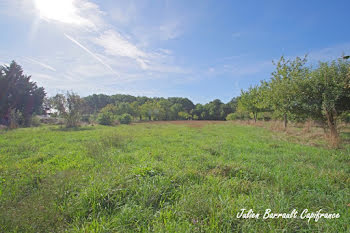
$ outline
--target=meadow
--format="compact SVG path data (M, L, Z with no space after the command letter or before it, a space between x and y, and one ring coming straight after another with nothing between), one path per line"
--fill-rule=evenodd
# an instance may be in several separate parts
M228 122L204 122L189 121L175 123L165 122L110 126L86 126L76 129L68 129L57 126L42 126L34 128L24 128L8 131L0 131L0 232L320 232L350 232L350 145L345 143L338 149L328 148L324 139L318 137L300 140L284 132L276 132L267 128ZM242 208L263 214L267 208L276 213L290 213L294 208L300 212L305 209L315 212L321 209L324 213L340 213L339 219L321 219L317 221L297 218L289 219L248 219L236 218ZM343 142L348 142L350 133L342 133Z

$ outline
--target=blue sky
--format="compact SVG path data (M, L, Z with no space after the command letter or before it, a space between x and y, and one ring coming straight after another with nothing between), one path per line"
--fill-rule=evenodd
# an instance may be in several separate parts
M310 63L316 64L318 60L328 60L338 58L343 52L350 55L350 42L349 17L350 1L313 1L248 1L202 1L118 0L0 0L0 64L6 64L15 59L24 69L25 73L32 75L32 79L45 88L50 95L67 90L72 90L83 96L94 93L143 95L150 96L181 96L190 98L195 102L204 103L217 98L225 102L240 94L240 89L245 89L263 79L269 79L274 67L271 61L278 59L282 54L291 58L309 53Z

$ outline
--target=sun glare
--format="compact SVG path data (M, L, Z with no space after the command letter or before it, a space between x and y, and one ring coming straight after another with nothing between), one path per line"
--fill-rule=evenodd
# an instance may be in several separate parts
M51 20L72 24L81 24L82 22L82 18L77 14L77 10L73 3L75 1L73 0L34 0L36 8L40 13L40 17L46 20Z

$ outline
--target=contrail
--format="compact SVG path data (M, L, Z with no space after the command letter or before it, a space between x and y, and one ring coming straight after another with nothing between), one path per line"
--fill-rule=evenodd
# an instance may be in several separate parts
M50 66L39 61L32 58L27 57L24 59L26 59L43 67L48 69L52 71L57 71L56 69Z
M92 56L103 65L106 67L116 75L119 76L119 74L117 73L107 64L95 54L92 52L87 48L77 41L68 35L64 33L65 37L67 38L84 50Z

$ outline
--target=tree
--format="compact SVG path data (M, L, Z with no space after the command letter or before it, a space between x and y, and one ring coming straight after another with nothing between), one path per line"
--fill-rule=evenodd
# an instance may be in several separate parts
M153 102L151 101L149 101L145 103L140 107L141 114L150 121L152 120L153 112Z
M80 96L72 92L68 92L64 95L62 94L58 94L52 98L52 101L54 108L58 110L60 116L62 116L66 121L66 126L67 128L80 126L79 125L80 119L83 112L84 107L84 103L83 99L80 98Z
M278 62L273 64L277 65L276 66L276 70L272 73L272 78L268 84L269 90L270 88L268 102L274 111L283 117L284 123L285 128L287 128L288 119L288 115L290 115L297 111L299 102L298 100L299 94L297 82L298 79L302 79L308 76L310 70L305 66L306 60L306 56L302 59L298 57L295 58L295 60L287 60L282 56Z
M112 100L110 96L102 94L94 94L83 98L88 108L88 113L92 114L96 114L98 112L104 107L107 105L112 103Z
M198 118L196 119L202 120L203 118L202 119L202 114L205 110L203 105L201 104L196 104L194 109L192 111L193 119Z
M212 101L205 105L204 104L204 108L207 112L206 117L208 117L203 119L214 120L224 120L224 118L222 118L222 111L223 103L218 99L216 99Z
M186 112L180 112L178 113L179 119L184 120L189 120L191 117L191 115Z
M179 118L179 117L178 113L182 111L183 109L181 104L177 103L173 104L170 108L170 116L172 120L178 120Z
M302 108L306 114L310 116L312 119L321 121L329 127L331 136L338 139L337 120L340 115L350 110L350 63L340 59L337 61L332 61L331 63L325 62L320 62L318 68L312 71L311 76L308 78L300 85L301 89L301 95L303 96L302 103Z
M140 107L140 103L137 101L135 101L131 103L130 106L132 110L132 116L135 118L133 119L139 118L140 122L142 120L142 116Z
M23 122L19 122L23 125L28 126L30 125L33 114L40 114L43 110L42 105L46 94L43 87L38 87L36 83L30 80L31 76L24 75L23 72L22 67L14 61L8 66L0 66L0 122L6 125L10 125L13 118L11 120L11 112L17 112L23 116Z
M254 121L256 122L259 111L260 112L266 111L267 107L266 102L266 87L267 86L263 85L261 86L257 86L251 87L246 91L241 90L241 95L238 103L238 107L242 113L242 111L245 111L253 114Z

